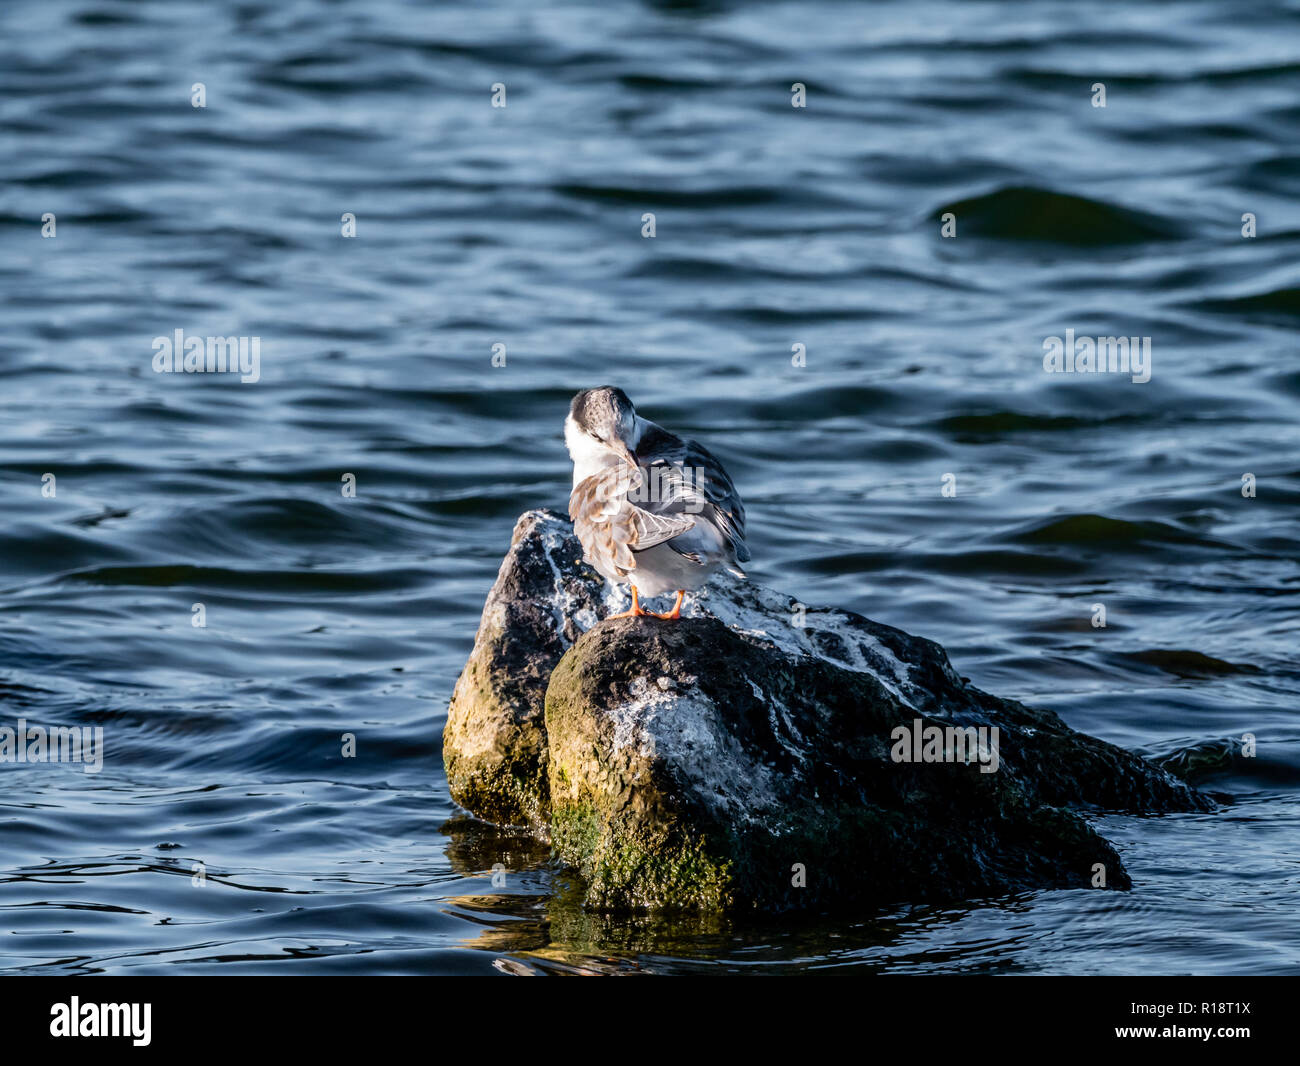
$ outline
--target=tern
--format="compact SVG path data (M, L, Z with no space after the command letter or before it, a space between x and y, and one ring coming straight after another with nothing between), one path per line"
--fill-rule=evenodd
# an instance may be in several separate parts
M606 386L580 391L573 399L565 423L565 441L574 466L569 512L587 561L609 581L631 585L631 609L611 617L648 616L678 620L686 591L700 588L719 567L745 577L739 565L751 558L745 539L745 511L732 479L716 457L696 441L680 437L638 415L629 397L618 387ZM676 602L669 613L648 612L640 606L639 595L654 596L676 590Z

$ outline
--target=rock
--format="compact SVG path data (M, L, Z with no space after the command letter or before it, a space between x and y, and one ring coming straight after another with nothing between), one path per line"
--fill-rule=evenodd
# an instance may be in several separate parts
M527 511L517 522L511 544L486 602L471 655L455 687L443 736L444 765L452 799L469 811L495 824L545 827L549 810L546 732L543 719L545 691L553 668L578 637L606 613L601 604L605 581L582 560L582 550L567 519L547 510Z
M557 856L583 874L589 907L614 910L690 910L820 908L959 898L1047 887L1090 887L1101 864L1107 888L1131 884L1114 849L1072 807L1153 813L1212 808L1207 798L1140 757L1067 728L1056 715L986 694L958 678L939 645L846 611L802 608L788 597L730 577L715 578L676 623L650 618L599 621L624 605L585 565L568 521L546 511L524 515L485 610L474 652L456 691L444 741L455 799L489 821L501 814L548 828ZM927 751L909 737L931 726L948 731ZM983 730L984 748L965 743L968 729ZM904 755L935 755L942 761L896 761Z

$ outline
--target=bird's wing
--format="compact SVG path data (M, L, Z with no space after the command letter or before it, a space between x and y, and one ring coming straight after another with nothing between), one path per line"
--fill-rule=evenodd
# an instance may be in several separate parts
M635 551L643 550L676 537L692 528L694 521L688 516L657 513L643 508L628 498L638 492L643 480L641 470L623 463L587 477L573 488L568 507L575 531L588 556L606 559L619 574L625 575L636 569Z
M684 440L653 425L638 444L637 457L650 490L644 493L648 498L646 502L638 501L638 505L661 515L700 515L710 522L728 542L736 559L742 562L751 558L745 540L745 513L743 504L731 478L719 460L702 445L693 440Z

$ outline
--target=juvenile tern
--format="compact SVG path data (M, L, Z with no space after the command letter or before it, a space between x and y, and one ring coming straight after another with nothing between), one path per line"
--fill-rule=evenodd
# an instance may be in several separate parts
M734 485L720 461L698 442L681 438L639 415L627 395L618 387L606 386L580 391L573 399L565 423L565 442L574 465L569 511L588 562L609 581L631 585L632 608L615 617L652 615L666 619L679 619L685 591L700 588L720 566L744 576L738 565L751 557L745 541L745 510ZM651 597L676 590L676 602L669 613L648 612L639 605L639 592Z

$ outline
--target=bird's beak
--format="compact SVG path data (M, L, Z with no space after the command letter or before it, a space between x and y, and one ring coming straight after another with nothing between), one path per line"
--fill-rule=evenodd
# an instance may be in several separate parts
M629 465L634 467L638 465L635 457L625 443L620 440L616 445L616 451Z

